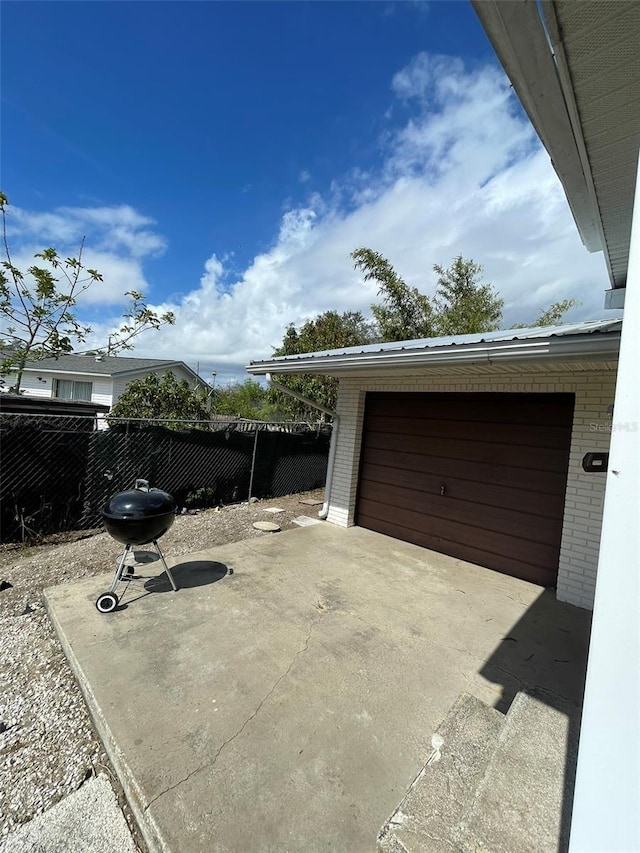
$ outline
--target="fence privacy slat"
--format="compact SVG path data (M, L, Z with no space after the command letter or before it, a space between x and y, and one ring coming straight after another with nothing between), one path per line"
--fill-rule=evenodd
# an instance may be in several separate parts
M253 453L255 448L255 463L251 495L258 498L275 497L321 487L325 482L331 425L273 424L242 422L196 424L192 421L168 426L142 421L119 421L107 429L98 429L94 417L0 414L0 541L22 541L57 532L100 527L100 510L110 495L132 487L138 477L174 495L179 507L197 508L248 500Z

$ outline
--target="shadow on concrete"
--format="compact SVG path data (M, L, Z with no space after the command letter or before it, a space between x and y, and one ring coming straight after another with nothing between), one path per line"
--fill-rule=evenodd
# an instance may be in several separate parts
M506 714L518 691L525 691L569 717L569 732L565 759L564 790L559 851L564 853L568 848L582 707L592 614L585 610L557 601L554 589L546 589L513 626L480 670L481 674L491 681L502 685L502 696L495 704L496 709Z
M134 550L133 554L136 564L149 564L160 560L157 551L142 550Z
M217 582L233 572L224 563L207 560L188 560L169 567L179 591L183 589L198 587ZM171 592L172 588L165 571L160 575L146 580L144 584L145 591L156 593Z
M173 565L170 569L178 588L177 593L182 589L193 588L215 583L227 576L233 574L233 570L223 563L209 560L188 560ZM137 592L136 586L142 581L144 591L130 598L126 597L129 590L124 591L116 610L123 610L132 604L151 594L173 592L167 573L163 571L159 576L147 577L136 575L132 582L135 586L131 588L131 592ZM136 560L137 564L157 562L161 565L158 556L152 552L143 552L155 558L142 560L138 559L141 552L136 552Z
M171 567L171 572L178 588L178 592L182 589L191 589L197 586L204 586L210 583L215 583L228 575L233 574L233 570L223 563L218 563L213 560L189 560ZM173 592L166 571L154 578L150 578L145 582L144 587L148 592Z

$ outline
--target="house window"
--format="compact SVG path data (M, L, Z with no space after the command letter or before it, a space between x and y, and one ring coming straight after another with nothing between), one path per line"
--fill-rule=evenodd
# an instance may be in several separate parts
M92 382L87 382L70 380L54 379L54 397L61 399L81 401L91 401L92 395Z

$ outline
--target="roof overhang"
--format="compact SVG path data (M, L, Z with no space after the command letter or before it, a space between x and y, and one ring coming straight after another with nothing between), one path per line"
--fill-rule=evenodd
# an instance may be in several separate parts
M454 344L418 349L414 347L368 351L345 352L336 354L313 353L274 359L250 364L246 369L253 375L280 375L304 373L337 376L354 373L378 372L382 370L402 371L423 368L434 368L455 365L494 365L502 363L547 361L552 360L562 362L586 359L591 361L617 359L620 341L620 331L603 334L508 340L467 344Z
M85 376L91 378L104 378L109 379L134 377L140 375L144 376L150 373L155 373L161 370L168 370L179 367L187 373L196 383L208 388L208 384L194 371L185 363L181 361L165 361L153 366L148 365L144 367L132 368L110 372L100 372L94 371L90 372L74 369L58 369L32 363L24 368L24 372L35 373L43 373L57 375L70 375Z
M623 288L626 283L634 189L640 139L640 102L636 94L640 88L640 9L637 3L608 3L595 0L541 0L540 5L534 0L470 0L522 104L547 151L561 181L582 239L589 251L604 250L612 288Z
M31 365L32 366L24 366L23 373L63 375L67 376L71 375L76 376L85 376L91 378L111 378L111 374L105 373L89 372L71 369L55 369L44 366L40 367Z

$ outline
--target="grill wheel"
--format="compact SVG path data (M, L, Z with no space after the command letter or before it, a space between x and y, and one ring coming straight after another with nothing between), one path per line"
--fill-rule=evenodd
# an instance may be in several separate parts
M115 610L119 602L118 596L114 593L108 592L100 595L97 599L95 605L99 613L108 613Z

